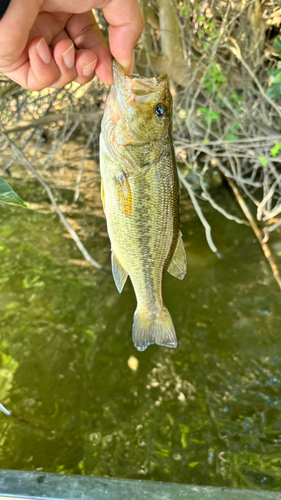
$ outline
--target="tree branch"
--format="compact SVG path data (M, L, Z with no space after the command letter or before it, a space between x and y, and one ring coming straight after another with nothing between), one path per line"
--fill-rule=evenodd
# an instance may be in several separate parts
M62 121L84 122L97 124L101 120L103 115L103 111L98 111L94 113L51 113L34 120L26 121L22 121L11 127L7 127L4 131L6 134L15 132L22 131L32 128L38 128L47 124Z

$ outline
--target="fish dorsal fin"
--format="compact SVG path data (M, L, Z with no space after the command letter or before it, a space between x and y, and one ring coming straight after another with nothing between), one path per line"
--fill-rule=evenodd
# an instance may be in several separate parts
M133 205L132 194L128 178L126 174L123 174L123 175L117 178L115 178L115 183L117 190L118 200L119 204L119 208L123 213L126 216L130 216L132 213L133 209Z
M103 208L105 215L106 215L105 199L104 186L103 180L101 178L101 197Z
M182 234L180 231L177 243L173 256L169 266L167 270L170 274L179 279L183 279L186 273L186 254L182 238Z
M128 274L121 265L112 250L111 258L112 266L112 272L115 283L117 288L120 294L122 292L124 285L128 276Z

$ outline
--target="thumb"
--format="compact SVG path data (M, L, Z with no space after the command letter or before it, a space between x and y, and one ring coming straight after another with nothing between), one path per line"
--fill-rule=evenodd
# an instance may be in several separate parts
M12 0L8 8L0 22L0 67L3 72L6 68L12 70L26 46L30 31L36 19L39 12L41 3L40 0Z

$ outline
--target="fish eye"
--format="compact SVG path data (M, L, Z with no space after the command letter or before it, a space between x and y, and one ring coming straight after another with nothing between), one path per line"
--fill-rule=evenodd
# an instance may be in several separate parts
M160 104L157 104L155 108L155 112L158 118L159 116L160 118L166 115L168 110L166 106L162 104L158 103Z

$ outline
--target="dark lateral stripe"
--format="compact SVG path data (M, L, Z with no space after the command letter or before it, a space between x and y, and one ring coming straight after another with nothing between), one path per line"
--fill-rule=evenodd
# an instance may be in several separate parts
M10 2L10 0L0 0L0 19L2 18L5 13Z

